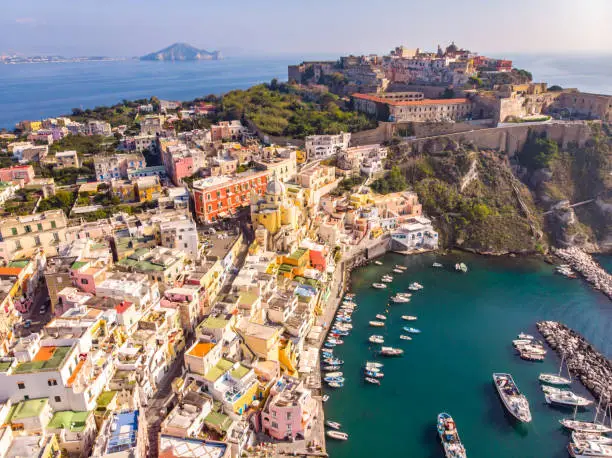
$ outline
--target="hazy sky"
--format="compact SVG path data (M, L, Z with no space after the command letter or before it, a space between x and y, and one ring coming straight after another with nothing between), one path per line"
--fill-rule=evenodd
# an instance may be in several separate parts
M46 54L131 56L149 53L179 40L208 50L219 49L229 55L250 52L258 54L298 54L383 53L400 44L434 51L437 43L446 44L452 40L461 46L481 53L612 51L612 0L298 0L0 0L0 52L17 52L29 55L37 53Z

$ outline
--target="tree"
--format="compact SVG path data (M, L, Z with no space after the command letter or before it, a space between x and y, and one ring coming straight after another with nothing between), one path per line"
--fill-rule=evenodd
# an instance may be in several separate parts
M442 93L441 98L446 99L451 99L455 97L455 92L453 89L449 88L445 88L444 92Z
M483 83L482 84L482 80L478 77L476 76L472 76L468 79L468 83L473 86L476 87L481 87Z
M553 85L548 88L548 91L554 92L558 91L562 91L564 89L561 86L557 85Z
M390 171L385 177L375 180L370 187L374 191L381 194L387 194L393 192L397 192L405 190L407 186L406 178L399 167L393 166Z

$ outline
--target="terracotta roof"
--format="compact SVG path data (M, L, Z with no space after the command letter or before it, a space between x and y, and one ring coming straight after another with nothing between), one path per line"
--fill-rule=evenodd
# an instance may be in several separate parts
M0 267L0 276L18 276L23 269L18 267Z
M426 99L411 101L396 101L368 94L356 94L351 95L355 98L372 101L374 102L387 104L393 106L419 106L452 104L450 105L470 103L468 99L464 98L444 99Z
M128 301L124 301L119 304L115 306L115 310L120 314L124 313L132 304L133 303Z

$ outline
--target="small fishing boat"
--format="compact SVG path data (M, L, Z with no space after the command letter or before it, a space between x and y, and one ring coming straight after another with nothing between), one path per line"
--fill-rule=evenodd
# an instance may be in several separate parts
M328 430L326 433L328 437L332 438L333 439L345 441L348 440L348 434L344 432L333 430Z
M373 362L367 361L366 363L366 367L367 366L373 367L380 368L384 367L384 364L379 362Z
M341 366L337 365L328 365L323 367L323 370L328 371L333 371L337 370L341 368Z
M606 426L602 424L591 422L579 421L571 419L563 419L559 421L561 425L568 429L580 432L593 433L597 433L601 434L608 433L612 432L612 428Z
M349 332L348 331L338 330L333 330L330 332L334 335L341 336L348 336L349 334Z
M385 320L388 318L384 315L380 314L377 314L374 316L380 320Z
M546 349L541 346L537 345L525 344L527 345L520 345L516 347L518 351L522 352L522 351L530 353L545 355L547 353Z
M345 378L341 376L339 377L324 377L323 380L328 383L338 382L340 383L344 383L345 379Z
M380 351L380 355L385 356L401 356L404 352L404 350L391 347L382 347Z
M336 388L341 388L345 385L344 384L343 382L329 382L328 385L329 387Z
M375 367L371 367L367 366L363 369L366 371L373 373L377 373L381 371L381 368Z
M323 403L327 402L329 399L330 398L329 395L323 395L322 400Z
M468 270L468 268L466 264L462 263L458 263L456 264L455 265L455 270L459 272L466 273Z
M344 361L336 358L327 358L323 361L330 365L343 365L344 363Z
M325 423L327 426L336 430L339 430L341 426L342 425L338 422L327 420Z
M400 295L399 293L391 297L391 301L395 303L406 303L410 302L410 297L405 295Z
M562 389L557 387L546 385L542 385L541 388L542 390L545 394L558 393L565 390Z
M534 340L534 336L527 334L521 332L518 336L517 335L518 339L523 339Z
M378 261L374 261L374 264L379 265L383 265L383 264L382 262L377 260Z
M351 300L355 298L356 296L356 294L354 293L347 292L344 296L346 299Z
M381 321L370 321L369 324L370 326L377 327L384 327L385 323Z
M608 437L609 436L604 436L598 433L589 433L574 431L572 431L571 435L572 441L576 443L584 441L600 443L606 445L612 445L612 438Z
M445 457L448 458L467 458L466 450L461 441L453 418L447 413L439 413L437 419L437 428L438 434L444 449Z
M343 372L328 372L330 373L326 373L325 376L326 377L334 378L335 377L341 377L343 376Z
M384 276L381 278L381 282L386 283L391 283L393 281L393 277L389 276Z
M378 289L386 289L387 287L387 285L383 283L373 283L372 286L373 288Z
M384 337L380 335L373 335L368 338L369 342L377 344L383 344L384 342Z
M417 320L417 318L416 316L406 315L402 315L401 318L406 321L413 321Z
M408 268L408 267L401 265L395 265L394 268L402 271L406 271Z
M376 378L382 378L384 377L384 373L377 371L368 370L366 369L365 371L365 375L369 377Z
M510 374L500 373L493 373L493 381L497 391L506 409L513 417L522 422L530 423L532 418L528 401L526 397L521 393Z
M520 351L520 355L521 359L528 361L530 361L539 362L544 361L545 357L546 356L540 353L535 353L527 351Z
M558 390L560 391L545 394L545 399L548 404L552 405L572 407L585 407L591 405L592 401L584 397L577 395L571 391L567 390Z
M325 347L328 348L333 348L337 345L334 343L326 341L324 344Z
M346 307L350 307L353 308L357 307L357 304L354 302L350 300L347 300L343 301L342 305Z
M431 265L433 266L431 267L440 268L444 266L440 263L435 262Z
M365 377L365 381L369 383L379 385L381 384L380 380L370 377Z
M407 335L400 335L400 339L405 340L412 340L412 337L411 337Z
M404 272L404 271L400 269L394 268L392 271L395 273L400 273L400 274Z
M421 333L421 330L417 329L418 328L408 327L403 327L403 329L404 331L409 333L416 334Z
M564 386L571 385L572 381L568 378L563 377L559 375L543 373L539 375L539 380L544 383L555 385Z

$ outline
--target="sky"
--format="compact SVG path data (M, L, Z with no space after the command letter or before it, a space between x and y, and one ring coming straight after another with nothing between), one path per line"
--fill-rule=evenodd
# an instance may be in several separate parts
M0 0L0 53L80 55L131 56L141 55L161 49L175 42L184 42L209 50L220 50L226 55L270 55L285 54L324 55L383 53L399 45L435 51L437 45L454 41L460 46L482 54L496 52L500 58L505 53L547 53L612 52L612 0L292 0L58 0Z

